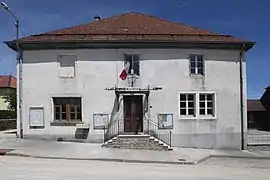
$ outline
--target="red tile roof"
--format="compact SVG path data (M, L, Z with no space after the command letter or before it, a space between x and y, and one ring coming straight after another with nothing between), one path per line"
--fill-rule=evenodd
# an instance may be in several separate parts
M248 99L247 102L247 111L266 111L265 107L263 106L260 100L254 99Z
M11 76L0 76L0 88L16 88L17 86L17 81L15 77Z
M132 41L173 41L186 42L229 43L251 43L249 41L237 38L231 37L233 36L224 35L179 23L171 22L170 21L143 14L135 13L128 13L103 19L89 23L68 28L58 30L41 34L29 36L21 39L21 42L29 42L27 43L36 42L63 42L78 41L82 42L97 41L123 41L127 40Z

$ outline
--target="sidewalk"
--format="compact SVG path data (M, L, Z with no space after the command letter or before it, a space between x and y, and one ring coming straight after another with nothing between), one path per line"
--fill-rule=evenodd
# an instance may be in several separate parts
M197 164L205 160L210 157L222 157L245 158L257 158L270 159L270 151L229 151L213 150L205 149L183 148L176 148L172 151L158 151L138 150L118 149L102 148L101 144L85 143L66 142L44 141L39 140L17 139L14 134L14 137L6 137L0 136L0 149L12 149L12 151L7 152L6 155L11 156L21 156L39 158L64 159L75 160L93 160L110 161L127 162L150 163L177 164Z

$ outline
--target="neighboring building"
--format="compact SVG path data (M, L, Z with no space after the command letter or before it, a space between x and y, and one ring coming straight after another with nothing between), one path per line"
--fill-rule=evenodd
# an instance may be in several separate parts
M0 110L8 110L8 103L5 102L4 96L5 96L10 93L16 93L16 78L10 75L11 76L0 76Z
M99 20L86 24L36 35L20 39L20 47L23 51L23 82L22 86L23 108L23 133L25 138L32 138L57 139L61 137L65 139L74 139L79 128L85 128L87 141L92 142L104 142L104 132L103 127L107 126L105 141L119 134L150 134L173 146L184 147L241 149L241 143L240 66L239 61L254 44L252 42L182 24L176 23L150 16L136 13L128 13L108 18ZM243 98L246 99L246 63L243 57ZM128 70L128 77L125 81L118 77L125 66ZM11 48L16 50L15 41L5 42ZM244 115L243 119L246 123L246 102L243 106ZM246 133L247 124L245 123L244 128ZM129 70L125 64L130 64Z
M248 125L248 129L261 129L263 128L262 123L266 120L267 114L267 112L265 108L262 104L260 100L258 99L248 99L247 102L247 115Z
M270 86L269 86L265 88L265 91L262 96L261 99L260 99L265 108L269 111L270 111Z
M248 129L249 129L270 130L270 86L268 86L260 99L248 99L247 101L248 125Z

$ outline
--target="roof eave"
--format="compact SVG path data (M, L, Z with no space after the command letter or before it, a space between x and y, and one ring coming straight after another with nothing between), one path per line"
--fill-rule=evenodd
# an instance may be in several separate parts
M154 43L172 43L191 44L206 44L233 45L239 45L239 47L244 47L246 52L247 51L250 50L256 43L251 41L235 42L213 41L215 42L207 41L182 41L172 40L168 41L160 40L95 40L91 41L77 40L72 40L68 41L67 40L63 41L23 41L19 42L20 49L24 49L23 48L24 45L35 44L39 45L46 44L56 44L60 43L61 44L80 43ZM10 48L15 51L19 50L18 49L16 46L16 41L4 41L5 44Z
M10 86L0 86L0 88L5 88L16 89L16 87Z
M15 51L17 51L17 48L15 46L16 43L13 41L4 41L3 43L5 44L11 49Z

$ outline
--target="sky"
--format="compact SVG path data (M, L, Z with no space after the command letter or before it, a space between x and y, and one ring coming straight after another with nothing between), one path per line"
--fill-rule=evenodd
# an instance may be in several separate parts
M97 14L103 18L119 14L130 12L137 12L151 15L213 31L224 34L227 34L257 42L256 45L247 54L247 82L248 98L260 98L264 91L266 86L270 85L270 60L268 56L270 49L270 0L75 0L3 0L21 21L21 36L26 36L86 23L93 21L93 17ZM2 42L7 40L11 40L15 38L15 28L13 20L5 10L0 9L0 75L16 75L16 56L15 52L11 50Z

